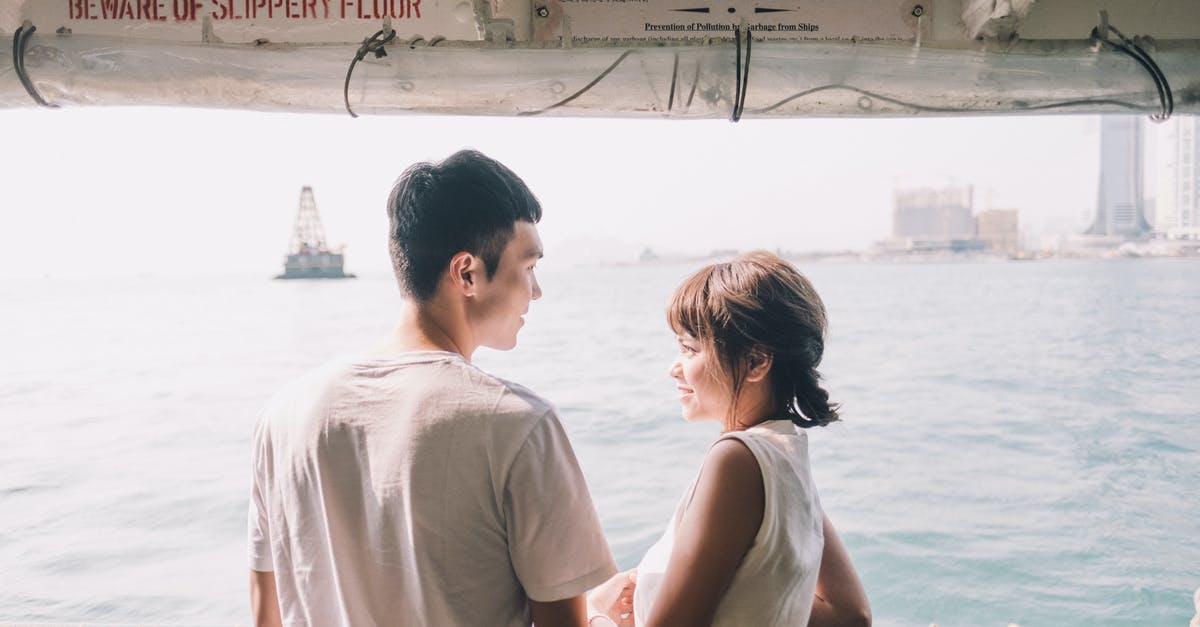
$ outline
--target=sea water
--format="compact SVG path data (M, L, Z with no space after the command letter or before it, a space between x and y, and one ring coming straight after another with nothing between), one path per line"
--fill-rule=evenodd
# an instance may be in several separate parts
M1188 625L1200 566L1200 260L1115 260L1000 263L800 264L826 300L831 324L822 374L844 421L811 432L813 469L825 507L843 537L872 601L877 626ZM245 535L249 438L263 401L283 383L324 361L368 347L390 331L399 301L392 279L383 275L350 281L280 282L257 276L224 278L4 279L0 285L0 622L197 623L248 623ZM479 351L478 364L539 391L559 406L620 567L632 567L661 531L716 433L715 426L684 424L667 370L676 350L662 313L669 292L697 263L557 268L548 259L541 277L546 296L533 306L514 352Z

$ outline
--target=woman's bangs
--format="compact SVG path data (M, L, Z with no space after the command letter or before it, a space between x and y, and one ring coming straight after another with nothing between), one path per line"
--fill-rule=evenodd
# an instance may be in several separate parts
M667 309L667 317L670 327L678 334L687 334L699 340L709 340L713 337L711 327L713 316L708 300L709 284L712 271L711 265L696 273L683 282L673 294Z

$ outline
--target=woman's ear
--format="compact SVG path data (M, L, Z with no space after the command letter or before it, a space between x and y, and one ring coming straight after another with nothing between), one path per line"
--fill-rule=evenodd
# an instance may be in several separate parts
M755 348L750 351L746 358L747 362L747 367L746 382L758 382L766 379L773 363L773 356L769 353L759 348Z

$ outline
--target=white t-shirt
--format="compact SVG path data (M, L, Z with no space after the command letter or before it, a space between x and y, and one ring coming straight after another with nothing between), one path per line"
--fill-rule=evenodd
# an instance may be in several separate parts
M765 494L763 520L751 546L739 566L717 609L712 625L716 627L762 627L807 626L811 612L824 541L823 532L823 513L810 469L806 432L796 428L790 420L774 420L761 423L747 430L723 434L720 439L738 439L752 451L761 469ZM634 596L635 622L642 624L649 620L673 548L674 534L691 500L696 485L694 480L678 506L672 521L659 541L651 547L638 567L638 578Z
M553 407L527 389L489 375L454 353L431 351L330 365L292 384L269 402L254 437L252 497L249 510L249 560L252 571L274 571L284 625L312 627L395 625L468 626L529 626L528 596L541 602L579 595L617 572L575 455Z

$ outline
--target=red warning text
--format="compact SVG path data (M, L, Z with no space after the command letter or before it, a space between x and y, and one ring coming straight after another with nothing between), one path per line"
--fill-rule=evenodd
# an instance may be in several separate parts
M421 19L421 0L67 0L69 20L125 21L171 21L180 22L201 20L206 16L218 21L231 21L273 19L296 20L353 19L380 20L387 18L395 20Z

